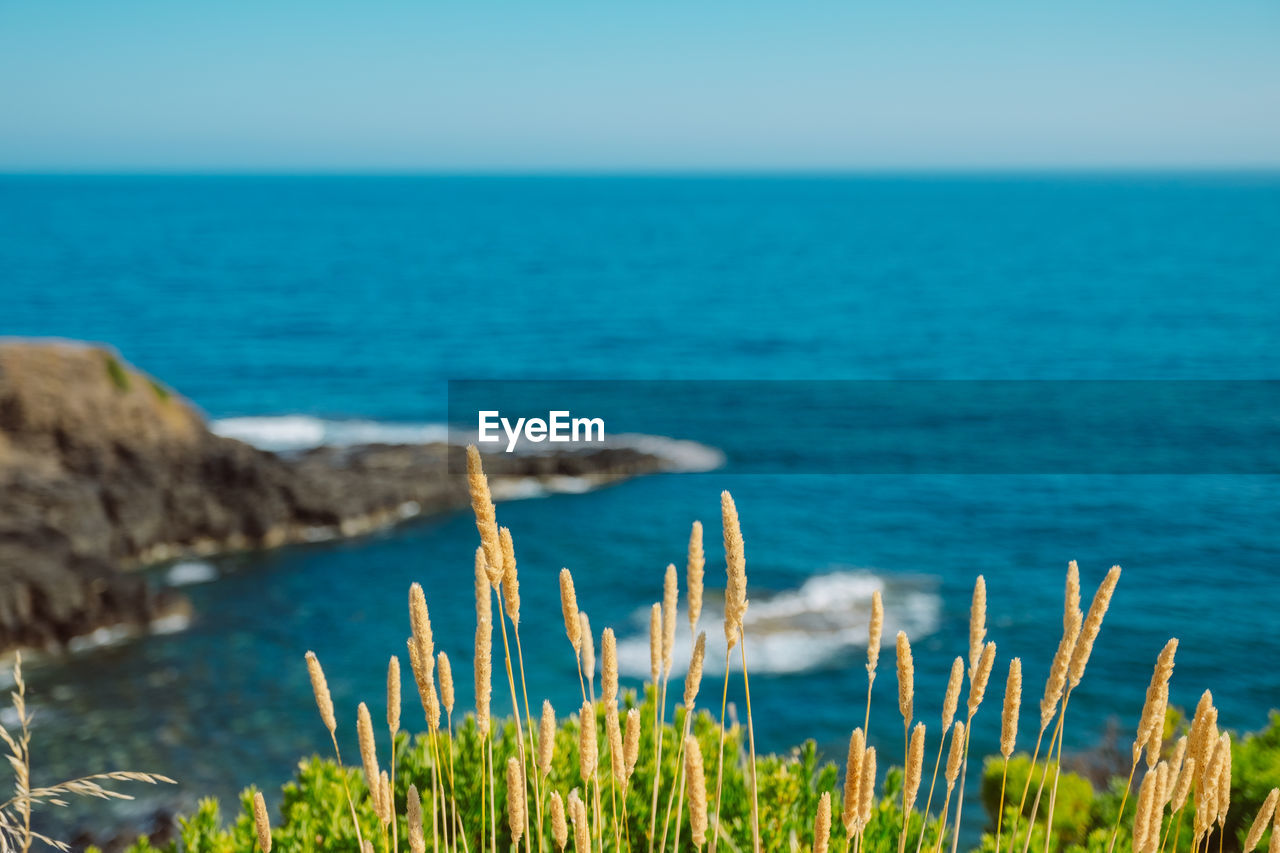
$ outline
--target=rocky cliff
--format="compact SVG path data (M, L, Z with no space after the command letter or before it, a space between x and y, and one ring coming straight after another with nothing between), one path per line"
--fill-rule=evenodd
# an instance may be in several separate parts
M181 396L129 365L107 347L66 342L0 341L0 647L61 645L69 639L107 625L143 625L183 603L171 593L156 593L131 568L188 554L206 554L355 535L417 515L466 505L465 478L448 474L451 454L456 468L462 449L441 444L320 449L290 456L272 454L210 432L200 412ZM609 449L583 453L486 457L486 468L499 491L503 479L571 475L606 482L661 469L660 459L630 450Z

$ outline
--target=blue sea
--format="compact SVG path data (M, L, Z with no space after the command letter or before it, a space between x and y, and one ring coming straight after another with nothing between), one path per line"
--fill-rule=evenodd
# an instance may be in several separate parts
M440 436L452 380L1280 380L1280 177L1247 173L836 177L0 177L0 334L101 340L196 402L220 430L269 447ZM975 720L975 752L995 751L1003 674L1011 655L1023 658L1029 704L1036 701L1060 632L1066 562L1078 559L1087 597L1113 563L1125 570L1085 679L1072 698L1068 747L1090 749L1114 731L1126 751L1156 655L1171 635L1180 638L1171 702L1189 707L1210 687L1229 728L1257 730L1280 703L1280 478L1273 474L839 473L741 465L731 448L754 428L719 414L695 450L728 451L717 470L652 476L594 492L549 494L499 504L519 554L529 692L569 712L578 688L559 613L556 572L569 566L594 627L616 626L628 685L648 672L645 617L669 561L682 565L691 521L708 527L708 586L720 586L719 491L734 492L747 543L753 700L759 745L782 750L809 736L834 758L864 714L866 616L872 591L884 591L888 637L902 627L915 644L917 715L934 729L951 658L966 651L969 597L976 574L988 581L990 636L999 646L991 700ZM465 669L471 650L473 519L460 514L416 521L371 537L162 566L149 572L154 584L181 586L196 608L191 624L157 636L105 642L32 665L29 682L39 766L51 776L122 767L168 773L183 783L174 791L147 791L136 812L284 781L299 756L326 749L327 736L315 712L301 655L314 648L326 667L351 750L355 704L382 705L387 655L403 653L408 584L426 587L437 643ZM887 646L873 698L871 737L889 756L901 749L891 649Z

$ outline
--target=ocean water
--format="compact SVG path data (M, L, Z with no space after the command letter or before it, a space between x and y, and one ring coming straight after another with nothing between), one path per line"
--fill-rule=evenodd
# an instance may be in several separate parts
M449 379L973 380L1280 380L1280 177L1257 174L808 178L12 177L0 179L0 333L102 340L203 407L219 430L269 447L439 437L447 416ZM569 712L577 685L559 614L556 572L568 565L594 628L617 628L625 682L634 687L647 672L646 615L668 562L682 563L691 520L708 525L709 587L719 587L718 492L731 488L742 515L748 562L753 706L761 747L780 750L811 736L835 758L864 711L866 616L872 590L884 590L888 636L901 627L915 644L918 717L935 726L951 658L966 651L969 595L977 573L988 580L990 636L1000 647L991 696L998 697L1009 656L1023 657L1029 701L1035 701L1059 633L1065 563L1078 559L1087 596L1113 563L1125 571L1084 682L1073 696L1069 747L1091 748L1116 724L1122 745L1138 714L1153 660L1170 635L1181 639L1171 701L1189 707L1211 687L1227 727L1257 729L1280 702L1280 587L1280 476L1243 474L825 474L811 467L760 473L728 452L717 470L653 476L603 490L503 502L498 518L513 530L519 558L530 694ZM168 773L183 782L116 815L282 782L300 755L326 749L301 657L314 648L327 670L351 750L355 703L382 704L386 656L403 652L407 584L424 583L438 643L466 671L471 642L473 521L463 514L419 520L373 537L157 567L153 582L181 587L196 606L193 622L147 638L113 638L30 669L40 764L50 776L123 767ZM872 707L873 740L894 756L897 712L891 647L885 647ZM997 697L976 718L976 751L993 751L998 733ZM754 428L696 434L702 463ZM717 593L709 592L704 624L716 638Z

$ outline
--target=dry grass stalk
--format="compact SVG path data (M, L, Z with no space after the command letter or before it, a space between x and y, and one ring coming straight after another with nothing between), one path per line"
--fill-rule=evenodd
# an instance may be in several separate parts
M703 529L700 521L693 521L688 548L686 576L689 617L691 635L696 634L703 603L703 587L705 563L705 556L703 546Z
M1063 625L1064 631L1069 630L1072 622L1080 614L1081 590L1078 566L1076 560L1070 560L1068 567L1064 607L1064 620Z
M594 697L595 652L594 639L588 615L585 611L580 611L579 616L581 628L580 634L581 640L581 665L583 673L588 680L590 695Z
M984 647L978 660L977 665L971 675L971 686L967 704L969 717L972 718L983 700L995 658L996 646L994 642L988 642Z
M698 635L686 675L683 697L683 701L686 707L686 730L688 726L688 717L692 712L695 700L698 693L703 672L705 652L706 634L703 632Z
M699 849L705 844L708 820L706 788L701 750L696 739L689 735L684 741L685 767L689 800L691 833L695 846Z
M267 810L263 796L261 792L255 791L253 798L254 823L258 842L263 853L270 853L272 844L271 830Z
M387 725L393 740L400 727L401 701L401 688L399 659L393 655L389 659L387 679Z
M563 851L566 847L568 842L568 828L566 820L564 804L559 792L552 791L550 796L552 827L552 836L556 847Z
M500 538L496 522L496 513L487 479L483 471L480 454L475 446L467 446L467 472L471 502L487 563L489 583L495 588L502 582L503 565Z
M909 727L913 717L914 677L914 664L910 644L905 632L899 630L896 639L899 708L904 721L904 728Z
M475 638L475 674L476 722L482 739L488 737L490 730L490 712L492 688L491 670L492 664L491 656L492 630L490 623L482 623L477 626Z
M654 603L651 608L649 632L650 666L651 683L657 691L660 682L662 661L661 648L662 618L662 607L660 603Z
M559 576L562 611L567 636L576 655L580 655L582 639L580 622L575 589L571 574L567 568L562 568Z
M971 679L978 665L983 649L986 632L986 621L987 597L985 580L984 576L980 575L976 578L971 604L969 635L969 666Z
M1095 594L1081 630L1081 634L1072 655L1068 669L1069 687L1074 688L1081 680L1107 610L1121 573L1120 566L1113 566L1105 577Z
M963 749L965 738L965 725L961 722L956 722L952 731L951 746L945 771L945 778L949 795L958 779L963 758Z
M864 830L869 822L876 795L877 764L876 747L867 747L862 764L862 778L859 784L859 823Z
M580 773L584 783L589 782L594 775L597 764L597 738L596 721L593 707L590 702L584 702L580 710L580 730L579 747Z
M878 665L883 629L884 612L881 590L873 590L871 613L868 630L867 662L866 667L869 674L872 679Z
M747 606L744 544L736 506L729 492L725 491L721 494L723 534L727 578L724 613L724 625L726 641L731 651L737 644Z
M1016 741L1021 695L1022 683L1021 662L1020 658L1013 658L1010 662L1002 711L1001 754L1007 760L1012 756Z
M537 765L540 772L545 777L549 774L554 755L556 727L556 721L553 707L547 699L543 701L539 732Z
M1075 610L1075 619L1070 619L1071 611L1066 613L1067 624L1052 662L1049 675L1046 681L1045 689L1040 706L1040 732L1046 730L1055 715L1065 687L1068 666L1079 636L1082 622L1079 611Z
M375 807L375 811L382 811L379 804L380 798L380 780L373 729L370 714L366 704L361 702L358 707L357 726L358 738L366 784L370 793L371 800Z
M526 818L526 797L524 781L524 775L519 759L513 756L508 758L506 770L507 809L508 825L512 838L513 845L518 845L524 833Z
M409 784L406 807L406 817L409 835L410 853L425 853L426 847L420 797L418 790L414 784Z
M1169 640L1159 655L1146 696L1133 749L1134 761L1145 746L1148 769L1154 767L1159 758L1163 736L1169 693L1168 683L1172 673L1178 641L1174 638Z
M602 699L607 704L616 706L619 684L616 637L612 628L605 628L602 634Z
M492 623L492 606L491 589L488 579L488 566L483 547L477 547L474 564L475 570L475 594L477 623Z
M450 660L445 652L441 651L438 656L438 671L440 683L440 693L446 714L451 715L455 701L455 693Z
M322 721L332 736L336 731L336 719L332 700L325 676L317 657L312 651L307 651L305 658L315 699Z
M904 771L903 794L903 824L899 842L899 853L903 853L911 814L917 798L922 779L923 760L926 732L925 723L917 723L912 732Z
M641 723L639 710L635 708L630 708L627 713L624 737L624 750L625 774L624 787L631 777L638 759L640 724Z
M511 533L507 527L500 527L499 534L503 573L501 585L507 615L514 626L518 626L520 619L520 598L517 565Z
M860 788L862 777L862 767L865 756L865 738L862 728L855 728L851 735L847 757L842 814L842 820L848 834L852 835L858 823L860 808Z
M961 657L956 657L952 665L944 698L941 715L943 733L949 730L953 722L958 706L959 695L962 687L964 671L964 663Z
M1256 849L1263 835L1272 822L1278 798L1280 798L1280 789L1273 788L1260 808L1250 829L1246 836L1245 842L1242 848L1243 853L1249 853Z
M831 792L823 792L820 798L814 824L814 840L812 848L813 853L828 853L831 825Z
M663 671L664 687L673 665L673 657L677 618L678 596L678 585L677 572L674 564L669 564L665 570L663 599L662 606L662 625L661 652Z

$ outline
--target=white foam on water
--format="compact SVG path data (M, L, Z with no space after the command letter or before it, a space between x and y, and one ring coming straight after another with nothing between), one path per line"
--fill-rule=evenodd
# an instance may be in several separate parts
M170 567L165 576L166 583L172 587L179 587L207 583L217 579L218 574L213 565L202 561L181 561Z
M210 424L211 431L218 435L239 440L264 450L278 452L306 450L324 446L343 447L366 444L407 445L445 442L449 439L447 425L431 423L399 423L364 420L328 420L306 415L286 415L282 416L239 417L216 420Z
M884 577L868 570L839 570L809 577L797 588L776 593L751 595L744 621L747 654L753 672L798 673L824 669L849 658L867 645L872 594L881 590L885 609L884 636L891 638L901 629L914 639L935 632L939 621L941 600L927 583L894 579L887 584ZM633 677L649 676L648 608L634 614L637 631L618 640L619 669ZM712 660L723 660L726 646L721 626L724 619L719 596L707 595L699 627L707 633L707 657ZM693 651L686 610L679 613L673 671L683 672ZM740 669L741 659L736 655L731 667Z

